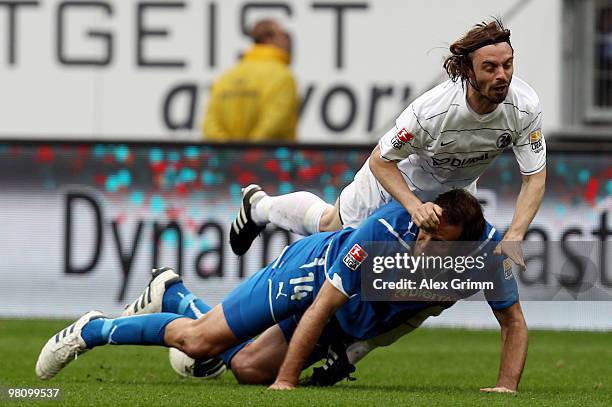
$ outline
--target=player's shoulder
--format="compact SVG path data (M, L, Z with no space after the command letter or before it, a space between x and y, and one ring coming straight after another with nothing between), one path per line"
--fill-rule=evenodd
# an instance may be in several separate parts
M531 114L537 114L541 111L540 100L535 90L525 81L515 76L510 85L510 90L506 99L505 104L510 104L519 112Z
M410 216L404 207L395 199L391 199L389 202L379 207L372 215L372 217L380 217L385 215L390 216L388 215L399 216Z
M368 219L367 225L374 229L376 234L382 233L386 235L390 232L394 239L396 238L395 234L390 231L393 231L400 235L404 234L409 229L413 226L411 215L407 211L398 201L392 199L390 202L383 205L374 212Z
M493 225L486 221L485 222L485 227L482 235L481 236L481 241L486 242L488 241L493 242L498 242L502 240L503 236L500 231L496 229Z
M458 81L446 80L424 93L413 101L411 106L417 115L427 118L437 115L448 110L452 104L456 103L457 97L463 94L462 84Z

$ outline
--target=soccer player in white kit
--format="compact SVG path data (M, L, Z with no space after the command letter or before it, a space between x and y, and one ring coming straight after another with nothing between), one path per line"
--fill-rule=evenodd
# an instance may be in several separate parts
M510 31L504 28L499 19L476 26L450 47L451 55L443 62L450 79L427 92L411 103L397 119L394 127L384 134L368 160L355 176L354 181L343 190L334 206L328 204L314 194L304 191L274 197L266 195L258 186L252 185L244 189L241 211L230 229L230 242L235 254L244 254L267 222L303 235L350 226L356 227L376 209L393 198L400 202L412 216L417 226L427 229L436 229L442 210L430 201L438 194L454 188L464 188L475 194L477 179L504 149L512 147L522 175L522 184L513 218L500 249L518 264L524 266L520 245L516 243L522 240L543 199L546 173L546 144L541 130L542 112L538 96L526 82L513 76L514 51L510 43Z

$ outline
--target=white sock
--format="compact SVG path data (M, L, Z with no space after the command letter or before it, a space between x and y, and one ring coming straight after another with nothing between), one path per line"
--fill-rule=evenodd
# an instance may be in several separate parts
M253 220L257 225L261 226L265 225L270 222L269 215L269 209L272 202L272 197L265 195L260 199L251 203L251 216Z
M366 356L370 352L377 347L375 344L370 341L358 341L348 346L346 352L349 362L354 365Z
M317 196L307 191L301 191L274 197L266 196L255 203L252 209L252 216L254 221L259 225L263 225L267 223L271 223L279 227L301 235L308 235L319 232L319 225L322 214L330 205Z

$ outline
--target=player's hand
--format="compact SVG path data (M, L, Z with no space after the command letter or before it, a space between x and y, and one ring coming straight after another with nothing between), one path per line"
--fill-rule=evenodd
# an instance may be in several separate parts
M514 390L509 389L505 387L495 387L493 388L482 388L481 387L480 392L489 393L503 393L516 394L516 391Z
M442 215L443 209L439 206L431 202L424 203L411 213L413 220L418 227L424 229L428 231L436 230L440 223L440 216Z
M281 380L277 380L271 385L270 385L268 389L273 390L292 390L296 388L296 385L288 381Z
M526 270L526 266L522 249L521 241L502 240L497 246L494 251L494 254L501 255L505 255L508 257L524 271Z

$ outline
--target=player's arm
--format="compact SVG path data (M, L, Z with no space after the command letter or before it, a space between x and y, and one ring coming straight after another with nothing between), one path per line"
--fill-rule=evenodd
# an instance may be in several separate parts
M505 235L498 249L512 259L513 262L525 268L524 258L520 244L528 230L530 224L539 209L544 196L546 175L546 143L541 130L542 126L542 117L538 102L534 111L539 113L525 116L525 127L513 147L513 151L517 160L522 176L522 183L511 225Z
M522 242L530 224L537 213L542 202L545 190L546 170L545 167L539 172L532 175L523 175L522 185L517 200L516 207L512 222L510 226L498 248L497 253L503 252L506 255L511 258L513 262L524 268L526 267L520 242Z
M496 387L492 388L479 389L484 392L516 392L521 378L527 354L528 342L528 330L519 301L507 308L502 310L495 310L494 313L501 327L501 359L499 372Z
M295 388L297 386L300 373L308 357L311 353L320 336L323 329L333 315L348 299L343 293L326 280L313 302L303 315L293 335L288 348L287 354L280 369L275 382L270 387L270 389L282 390Z
M395 199L402 204L411 215L413 220L417 226L426 229L436 229L439 223L439 217L442 213L442 209L437 205L431 202L422 203L418 197L411 191L403 177L395 161L389 161L382 157L380 147L378 144L372 151L369 162L370 170L386 191Z
M517 199L516 207L512 222L503 240L514 241L522 241L527 231L530 224L538 211L544 197L546 176L546 167L534 175L523 175L521 189Z

